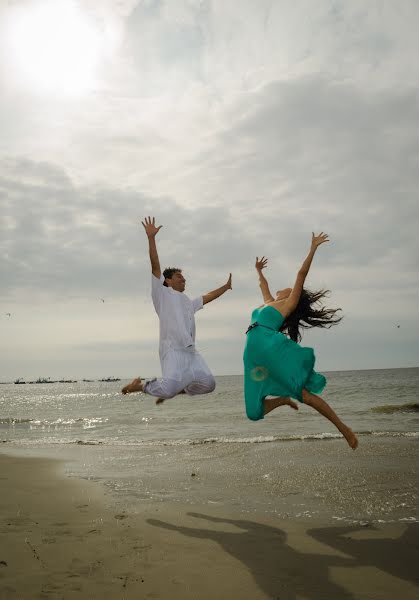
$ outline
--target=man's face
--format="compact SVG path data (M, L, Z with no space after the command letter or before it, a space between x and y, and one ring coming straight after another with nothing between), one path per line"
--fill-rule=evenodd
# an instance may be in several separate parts
M171 279L166 279L167 286L170 287L176 291L181 292L185 290L186 281L181 272L174 272Z

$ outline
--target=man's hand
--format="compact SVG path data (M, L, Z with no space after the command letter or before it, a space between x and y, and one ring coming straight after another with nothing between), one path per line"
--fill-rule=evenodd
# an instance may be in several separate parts
M259 261L259 259L257 256L256 259L255 267L258 272L261 272L267 265L268 259L263 256Z
M142 220L142 224L149 239L150 238L155 237L158 232L162 227L163 226L156 227L155 224L155 218L153 217L148 216L149 217L146 217L144 223Z
M219 297L227 291L232 289L232 275L230 272L227 282L219 288L217 288L217 289L207 293L208 294L203 295L203 303L204 305L214 300Z
M155 217L147 216L142 224L148 237L149 253L152 271L152 274L157 278L161 278L161 271L159 259L156 244L156 235L162 226L156 227L155 222Z

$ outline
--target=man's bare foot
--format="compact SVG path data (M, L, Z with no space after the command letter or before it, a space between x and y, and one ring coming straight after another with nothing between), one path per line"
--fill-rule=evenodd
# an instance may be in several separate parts
M165 400L165 398L157 398L155 402L156 405L162 404ZM177 393L180 394L186 394L185 390L181 390L181 391Z
M358 445L359 444L358 439L354 432L348 427L342 434L343 434L350 447L354 450L357 449Z
M135 378L131 383L127 385L122 388L122 394L126 394L136 392L142 392L143 388L141 378Z
M284 404L289 406L296 410L300 409L299 408L298 403L294 401L289 398L288 398L286 402Z

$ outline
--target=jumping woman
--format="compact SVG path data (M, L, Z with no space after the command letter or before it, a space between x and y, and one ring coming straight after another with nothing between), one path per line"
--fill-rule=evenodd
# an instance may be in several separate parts
M249 419L258 420L279 406L286 405L298 410L298 405L291 397L312 407L332 422L345 438L351 448L355 450L358 445L358 440L354 432L342 422L330 406L319 396L326 384L326 377L314 371L315 359L313 348L300 346L301 329L316 327L329 328L342 320L336 314L339 309L329 309L322 306L321 301L326 295L326 291L311 292L303 287L313 259L318 247L329 240L327 235L322 232L318 236L313 233L310 250L297 275L293 289L287 288L277 291L275 299L271 294L268 283L262 271L267 265L267 258L256 259L255 267L257 271L264 304L253 310L250 325L246 333L246 344L244 352L244 384L246 413Z

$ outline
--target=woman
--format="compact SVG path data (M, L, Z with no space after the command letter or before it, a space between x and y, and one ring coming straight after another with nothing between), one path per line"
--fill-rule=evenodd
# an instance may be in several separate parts
M314 306L326 295L326 291L312 292L305 290L303 286L317 248L328 240L328 236L322 232L318 235L312 234L311 248L299 271L293 288L288 288L278 291L275 299L270 292L268 283L262 272L267 264L267 258L256 259L255 267L258 273L264 304L253 311L250 325L247 331L246 346L244 352L246 413L249 419L258 420L277 407L287 405L298 410L298 406L290 397L294 398L312 407L332 422L342 434L352 449L356 449L358 445L357 437L352 430L341 421L329 405L318 394L325 388L326 380L324 376L314 371L315 357L312 349L298 344L301 339L300 328L323 327L328 328L342 320L336 314L337 310Z

